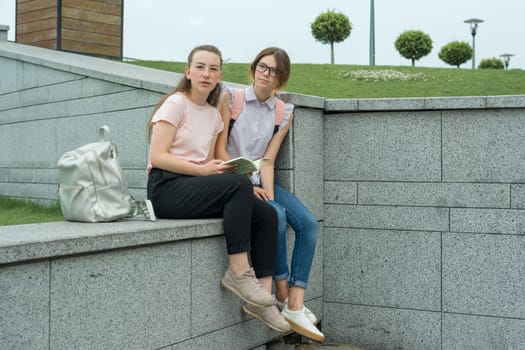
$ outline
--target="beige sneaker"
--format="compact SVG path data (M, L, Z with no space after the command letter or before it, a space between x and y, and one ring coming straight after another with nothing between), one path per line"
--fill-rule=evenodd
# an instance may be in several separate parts
M288 305L285 306L281 313L284 318L288 321L293 331L301 335L311 339L318 342L323 342L325 337L312 323L306 315L304 306L302 310L294 311L288 309Z
M260 283L256 277L254 270L251 268L239 276L235 276L231 271L231 269L228 269L225 275L221 280L221 285L225 288L239 297L245 302L252 305L261 307L274 305L274 300L272 296Z
M319 321L313 312L305 306L304 307L305 314L312 323L313 325L317 325L319 322ZM284 302L280 302L280 301L276 299L276 304L278 308L282 311L284 308L288 303L288 298L286 298Z
M267 326L272 329L278 332L283 333L289 332L291 329L290 325L284 318L281 314L276 305L269 306L263 307L259 307L248 304L244 304L242 307L243 311L249 315L259 320Z

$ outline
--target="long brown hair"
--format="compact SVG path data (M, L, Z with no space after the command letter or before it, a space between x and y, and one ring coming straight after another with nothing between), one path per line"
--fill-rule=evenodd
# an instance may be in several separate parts
M291 67L290 58L285 50L277 47L269 47L264 49L258 54L250 65L249 76L252 81L254 81L256 67L259 62L262 58L266 56L273 55L276 61L277 67L276 66L277 75L279 82L279 89L283 88L287 83L289 79L290 75Z
M166 100L168 98L172 95L178 92L191 92L191 80L184 76L179 82L175 89L163 96L160 100L155 106L152 112L149 117L148 130L148 134L150 138L151 136L152 126L151 121L155 113ZM220 67L221 71L223 62L222 55L219 49L212 45L201 45L192 49L188 56L187 61L187 66L190 67L193 60L194 54L199 51L207 51L216 54L220 59ZM217 107L220 98L222 86L219 82L208 96L207 101L211 106Z

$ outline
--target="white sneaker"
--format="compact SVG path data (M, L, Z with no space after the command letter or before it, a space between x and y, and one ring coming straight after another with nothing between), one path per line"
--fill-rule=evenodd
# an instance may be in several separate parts
M317 325L319 322L319 321L313 312L305 306L304 307L305 313L306 315L313 325ZM288 303L288 298L286 298L284 302L280 302L276 297L276 304L278 308L282 311L284 308Z
M288 309L288 305L285 306L281 313L283 317L287 320L290 325L292 330L297 333L318 342L323 342L325 338L323 334L313 325L310 319L306 316L305 307L302 308L302 310L293 311Z
M152 221L156 221L156 217L154 211L153 206L150 200L135 200L136 206L137 204L138 213L142 213L146 218L147 220Z

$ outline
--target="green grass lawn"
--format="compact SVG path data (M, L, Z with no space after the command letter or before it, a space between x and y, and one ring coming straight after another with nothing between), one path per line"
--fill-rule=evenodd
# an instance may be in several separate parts
M404 66L370 66L311 64L293 64L291 78L285 91L336 99L353 98L391 98L414 97L516 95L525 94L525 71L518 69L507 70L454 68L431 68ZM49 208L26 202L0 198L0 225L6 225L63 220L59 205ZM249 63L228 63L223 66L224 81L246 84L250 83L248 75ZM185 66L185 62L145 61L134 61L128 63L182 73Z
M35 223L58 221L62 221L63 217L59 205L47 206L41 205L24 200L13 199L4 197L0 197L0 226Z
M525 94L525 70L517 69L510 70L453 68L433 68L402 66L369 66L314 64L293 64L290 81L285 91L336 99L353 98L390 98L456 96L480 96L513 95ZM230 82L249 84L248 69L250 64L234 63L228 63L223 66L224 75L223 81ZM182 62L148 61L135 61L130 63L143 66L182 73L186 64Z

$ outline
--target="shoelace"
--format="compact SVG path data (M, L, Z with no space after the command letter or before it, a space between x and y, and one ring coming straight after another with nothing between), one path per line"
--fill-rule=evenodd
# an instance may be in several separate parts
M281 314L278 308L275 305L273 306L265 308L270 311L274 316L281 316Z
M305 307L303 305L303 309L302 307L301 312L302 316L303 316L308 320L309 320L308 315L306 314L308 314Z
M276 298L275 294L272 294L273 298L274 296L275 303L280 309L284 309L288 302L288 298L284 299L286 300L282 302L279 302ZM317 318L314 313L310 310L305 307L304 305L302 310L305 315L310 318L317 320Z
M260 283L257 279L255 275L255 273L253 269L249 269L249 270L243 273L242 276L247 278L250 284L253 289L259 291L263 290L266 291L266 290Z

